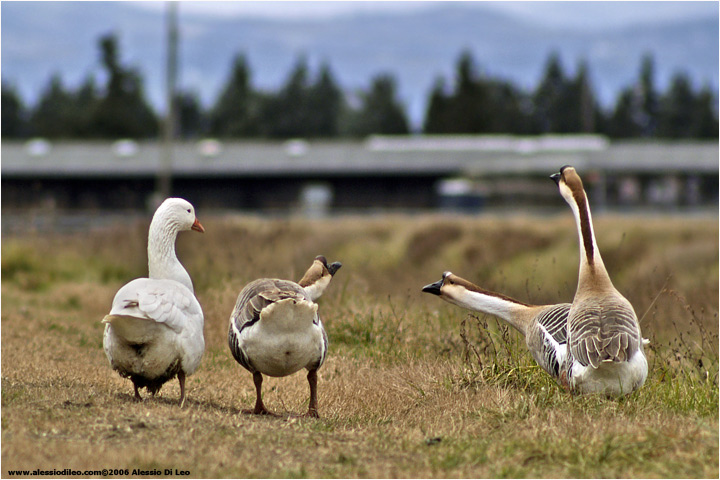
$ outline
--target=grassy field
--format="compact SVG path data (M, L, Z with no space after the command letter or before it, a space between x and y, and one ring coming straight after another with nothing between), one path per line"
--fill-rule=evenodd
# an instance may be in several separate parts
M175 380L165 385L158 396L135 404L131 383L112 372L102 349L102 320L119 286L146 273L146 222L73 235L3 237L2 246L2 476L16 470L90 470L113 469L146 471L170 469L176 477L718 477L718 222L714 219L596 217L599 247L615 285L635 305L645 336L652 340L648 354L650 374L644 388L620 400L569 396L533 364L519 336L490 317L474 315L419 291L448 269L485 287L534 303L570 302L575 290L578 258L577 238L570 213L549 219L404 216L315 220L262 220L251 217L207 218L199 212L206 234L183 233L178 240L178 254L193 278L205 315L206 352L198 372L189 378L186 408L178 409L179 386ZM264 381L265 405L283 415L276 419L240 414L255 402L251 375L234 361L226 344L228 319L240 288L262 275L298 280L317 253L344 264L319 304L330 340L329 358L319 373L319 419L297 418L307 409L308 389L304 374Z

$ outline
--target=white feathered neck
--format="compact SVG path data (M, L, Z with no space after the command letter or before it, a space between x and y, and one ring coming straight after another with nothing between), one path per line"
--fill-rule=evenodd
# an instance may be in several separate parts
M185 212L185 207L176 199L167 199L156 211L150 224L148 240L148 256L149 278L154 279L168 279L177 281L187 287L190 291L194 292L192 281L188 273L178 259L175 250L176 237L179 231L190 229L183 224L183 220L179 212Z
M568 167L567 175L570 179L571 184L565 182L560 185L561 194L569 205L574 215L579 239L580 255L580 260L578 290L605 288L610 289L614 288L605 267L597 245L589 202L580 177L572 167Z

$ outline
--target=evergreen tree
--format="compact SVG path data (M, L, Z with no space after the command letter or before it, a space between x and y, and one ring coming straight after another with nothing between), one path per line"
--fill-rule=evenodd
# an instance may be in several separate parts
M205 133L206 127L206 122L204 114L197 95L189 92L178 92L174 99L178 116L178 120L179 136L185 139L197 137Z
M635 96L632 89L624 89L620 94L613 111L607 123L604 133L613 138L628 138L640 136L640 129L635 120Z
M642 137L652 137L656 135L658 126L659 104L659 97L654 84L654 62L652 57L648 54L642 58L638 80L635 85L623 90L619 96L607 131L610 136L621 138Z
M696 106L694 136L698 138L707 139L718 139L719 129L717 105L717 101L716 97L707 85L698 94L696 100Z
M479 78L473 57L469 51L464 51L460 56L457 66L456 90L450 101L450 112L454 133L482 133L488 131L489 121L488 113L485 109L487 101L487 87Z
M28 134L28 128L25 107L21 99L16 90L13 86L9 86L5 80L1 81L1 97L0 102L2 110L2 130L1 132L2 138L18 138Z
M50 138L67 138L72 136L74 119L73 114L73 97L64 87L61 79L58 74L51 75L51 77L48 85L41 95L39 100L31 115L30 121L32 129L35 135Z
M117 38L111 34L101 37L100 44L103 66L107 70L108 80L104 94L100 101L93 119L96 135L107 138L138 138L156 136L158 132L158 122L156 116L145 100L141 78L136 71L124 67L120 65Z
M660 103L658 125L658 136L669 138L688 138L694 136L693 128L695 123L696 103L696 99L691 86L690 81L686 74L682 73L677 73L672 79L668 92L660 98Z
M572 101L568 97L568 82L564 73L558 53L552 53L547 61L543 78L536 90L532 100L535 106L534 117L534 122L539 133L565 133L573 130L571 112L573 108Z
M642 136L647 137L654 136L657 126L658 106L658 94L655 89L654 80L654 60L650 54L646 54L642 60L640 72L639 87L638 95L640 96L640 106L639 111L636 115L635 122L639 125Z
M529 98L508 82L494 79L489 79L477 74L471 54L466 51L460 56L456 70L456 87L454 93L446 93L443 78L437 79L431 93L428 109L424 124L424 133L512 133L525 134L533 132L530 117L531 106Z
M499 80L486 81L487 98L483 110L483 114L486 118L485 133L503 133L526 134L532 133L532 123L529 113L531 109L528 104L529 102L525 95L516 88L511 83Z
M377 76L373 79L370 91L362 95L362 106L356 114L350 130L351 135L364 136L375 134L409 134L408 122L402 107L396 98L396 82L392 76L384 74Z
M71 114L72 120L72 136L78 138L87 138L93 135L93 119L98 107L99 96L95 85L95 81L92 76L88 76L77 90L72 96Z
M285 84L276 95L270 95L265 98L262 113L261 127L263 135L278 138L307 137L324 137L335 136L339 133L340 117L344 107L343 97L328 65L322 65L316 81L311 82L307 59L302 55L296 62Z
M315 137L332 137L337 135L339 131L339 120L342 107L343 98L342 93L336 82L328 65L324 63L320 69L318 79L308 92L307 108L311 121L307 135Z
M570 87L572 92L572 96L577 103L575 111L577 118L573 118L574 127L573 132L591 133L595 131L599 109L595 100L590 83L587 63L583 61L579 64L577 75L573 80Z
M247 137L256 135L260 132L259 121L259 97L252 89L250 81L250 69L244 56L235 56L230 77L210 113L210 134L222 137Z
M428 109L424 121L423 132L427 134L442 134L452 132L450 113L449 96L446 91L445 80L441 77L437 77L431 92L430 99L428 103Z
M275 95L268 96L265 100L262 115L262 129L265 136L280 138L303 137L308 135L308 121L307 94L310 87L307 61L305 57L300 57L297 61L286 82L282 89Z
M284 115L281 116L279 126L280 136L286 137L302 137L307 135L309 119L307 105L307 94L310 88L309 71L307 60L304 56L299 58L289 77L285 87L280 91L279 95L280 103L283 107Z

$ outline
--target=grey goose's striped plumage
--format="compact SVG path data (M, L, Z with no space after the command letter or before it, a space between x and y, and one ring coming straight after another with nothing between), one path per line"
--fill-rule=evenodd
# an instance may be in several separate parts
M524 336L529 352L538 365L554 378L559 379L560 367L564 360L566 350L567 316L572 304L566 303L554 305L530 305L498 293L486 290L450 272L445 272L440 281L424 286L423 292L434 294L449 302L467 309L497 316L519 331Z
M611 295L602 297L579 299L573 311L573 316L569 318L569 327L573 334L570 346L573 356L580 364L597 368L605 361L620 362L628 361L638 349L641 342L637 320L631 307L619 297Z
M565 356L567 337L567 317L571 304L565 303L561 304L544 306L528 323L525 334L527 346L532 356L539 365L555 379L559 379L560 367Z
M244 330L251 328L259 321L264 310L272 305L282 301L290 301L296 304L304 302L311 303L312 299L299 284L286 280L266 278L253 281L242 290L237 300L235 309L231 317L233 324L229 330L228 339L231 351L236 361L253 374L258 371L241 347L239 342ZM327 336L323 328L323 343L315 362L309 366L309 370L318 368L324 361L327 350ZM316 326L322 327L322 323L318 315L311 322ZM304 365L287 374L293 373L306 365Z
M290 375L304 368L308 370L308 379L310 390L309 416L317 416L317 371L324 362L327 354L328 340L321 320L317 312L319 306L313 301L321 296L334 274L342 265L337 262L329 265L324 256L318 256L299 283L281 279L265 278L256 280L248 284L240 293L230 319L228 341L231 352L238 363L252 373L256 389L256 406L250 413L259 414L269 414L262 401L262 375L280 377Z
M588 199L579 176L572 166L564 166L559 173L550 176L558 185L561 194L571 208L576 220L580 249L580 264L577 290L568 317L568 354L561 370L561 378L572 391L583 393L600 393L615 395L628 393L642 386L647 376L647 365L639 323L632 305L614 287L605 268L597 246Z

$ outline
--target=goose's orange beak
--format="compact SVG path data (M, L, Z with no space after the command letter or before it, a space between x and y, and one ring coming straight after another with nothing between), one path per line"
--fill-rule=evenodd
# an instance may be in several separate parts
M197 218L196 218L191 228L192 230L197 231L201 233L203 233L205 232L204 228L200 223Z

